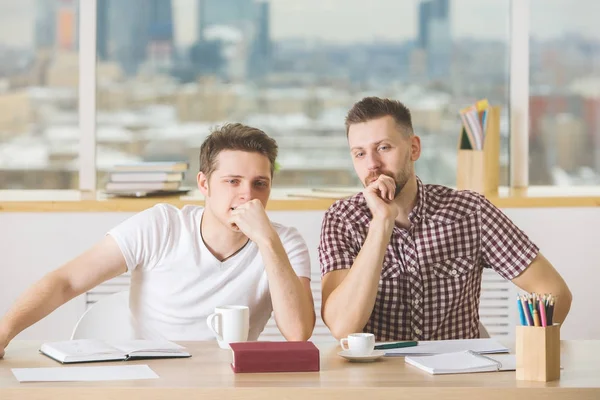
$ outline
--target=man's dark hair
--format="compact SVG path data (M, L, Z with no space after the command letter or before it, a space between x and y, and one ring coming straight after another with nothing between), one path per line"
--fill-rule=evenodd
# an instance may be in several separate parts
M379 118L387 116L393 117L400 132L407 137L414 135L410 110L404 104L399 101L385 98L373 97L366 97L353 105L349 111L345 120L346 132L347 136L351 125L370 121Z
M217 157L220 152L226 150L235 150L249 152L255 152L266 156L270 162L271 177L273 176L278 149L277 142L263 131L259 129L238 123L232 123L226 124L212 131L201 146L199 160L200 170L209 178L212 173L217 167Z

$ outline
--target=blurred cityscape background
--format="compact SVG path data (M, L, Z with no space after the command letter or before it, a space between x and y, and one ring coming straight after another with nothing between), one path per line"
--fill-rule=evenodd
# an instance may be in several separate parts
M274 183L277 187L360 186L352 167L343 124L345 113L359 99L370 94L402 100L412 111L414 128L424 147L416 171L425 182L455 185L456 149L461 125L458 110L483 97L502 108L501 184L508 185L510 0L371 0L367 3L361 0L97 0L97 159L98 185L102 188L107 173L115 164L147 160L185 160L191 162L187 183L194 186L200 145L212 127L228 122L239 121L265 130L280 143L280 168ZM75 189L78 185L78 87L79 77L78 32L80 21L77 0L0 0L0 189ZM600 5L592 0L531 0L531 28L530 43L530 185L596 185L600 177L600 29L593 19Z

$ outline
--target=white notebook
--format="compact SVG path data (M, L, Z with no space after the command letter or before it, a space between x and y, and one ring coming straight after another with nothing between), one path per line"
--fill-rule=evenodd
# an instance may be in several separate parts
M452 353L470 350L480 354L497 353L508 353L509 349L496 340L489 338L483 339L442 340L430 341L419 341L417 346L385 350L385 356L429 355L447 353Z
M471 351L464 351L462 352L449 353L426 356L406 356L405 362L421 369L431 374L452 374L502 371L511 371L516 369L516 359L514 355L505 354L501 355L484 355Z
M62 363L70 363L123 360L157 358L191 357L184 347L168 341L132 340L116 343L108 343L100 340L92 339L81 339L65 341L44 343L40 349L41 353L53 359Z

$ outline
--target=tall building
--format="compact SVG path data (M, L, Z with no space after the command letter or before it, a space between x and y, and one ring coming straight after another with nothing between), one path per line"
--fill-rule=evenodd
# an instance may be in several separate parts
M78 42L77 35L78 37L77 22L77 6L78 2L74 0L58 0L56 15L57 20L56 31L56 44L59 50L70 51L76 51Z
M98 4L105 3L107 18L105 28L107 32L105 36L107 57L118 62L127 74L135 74L141 65L147 62L156 67L168 67L173 54L173 17L171 0L98 0Z
M118 62L123 70L127 74L135 74L140 64L145 60L146 48L146 38L142 14L142 10L144 6L145 0L112 1L106 0L98 0L98 3L104 2L108 3L108 20L106 28L107 29L108 51L110 59Z
M78 0L36 0L35 5L35 45L36 49L56 49L66 51L76 51L78 47Z
M148 34L150 40L173 41L174 36L173 31L173 17L172 0L147 0L147 15L146 15L148 26Z
M212 26L228 26L239 30L243 33L247 33L254 28L256 17L256 3L252 0L199 0L199 5L198 10L199 14L198 18L199 40L204 40L206 31Z
M234 52L237 54L226 60L228 71L239 77L251 76L255 77L264 75L268 70L271 57L270 18L270 5L268 1L244 0L198 0L198 30L198 40L201 47L206 47L206 43L212 41L236 42Z
M148 0L147 18L148 30L147 57L148 62L154 69L167 69L171 66L174 52L174 38L173 17L172 0Z
M432 6L432 2L428 0L420 1L418 8L418 29L417 46L422 49L426 49L428 42L428 25L430 18Z
M260 77L266 74L270 67L272 50L270 28L270 2L264 1L257 4L256 33L252 47L250 65L250 75L254 77Z
M96 35L97 49L97 55L100 60L107 60L109 57L109 9L111 0L97 0L97 31Z
M36 0L36 5L35 10L36 14L35 21L36 19L35 30L35 45L36 49L50 49L54 48L56 36L56 0Z
M427 59L427 74L430 79L443 79L449 77L451 68L451 61L452 43L449 11L450 9L449 0L424 0L419 4L418 17L418 28L417 47L425 51Z

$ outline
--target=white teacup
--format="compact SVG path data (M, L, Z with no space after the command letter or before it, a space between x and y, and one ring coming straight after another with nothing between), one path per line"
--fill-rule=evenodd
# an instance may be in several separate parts
M354 333L345 338L340 339L340 344L343 350L349 351L353 356L366 356L372 354L374 349L375 343L375 336L371 333Z
M249 326L249 310L248 306L229 305L225 306L216 307L214 313L208 316L207 321L207 325L216 336L219 346L224 349L230 349L229 343L236 342L244 342L248 340Z

